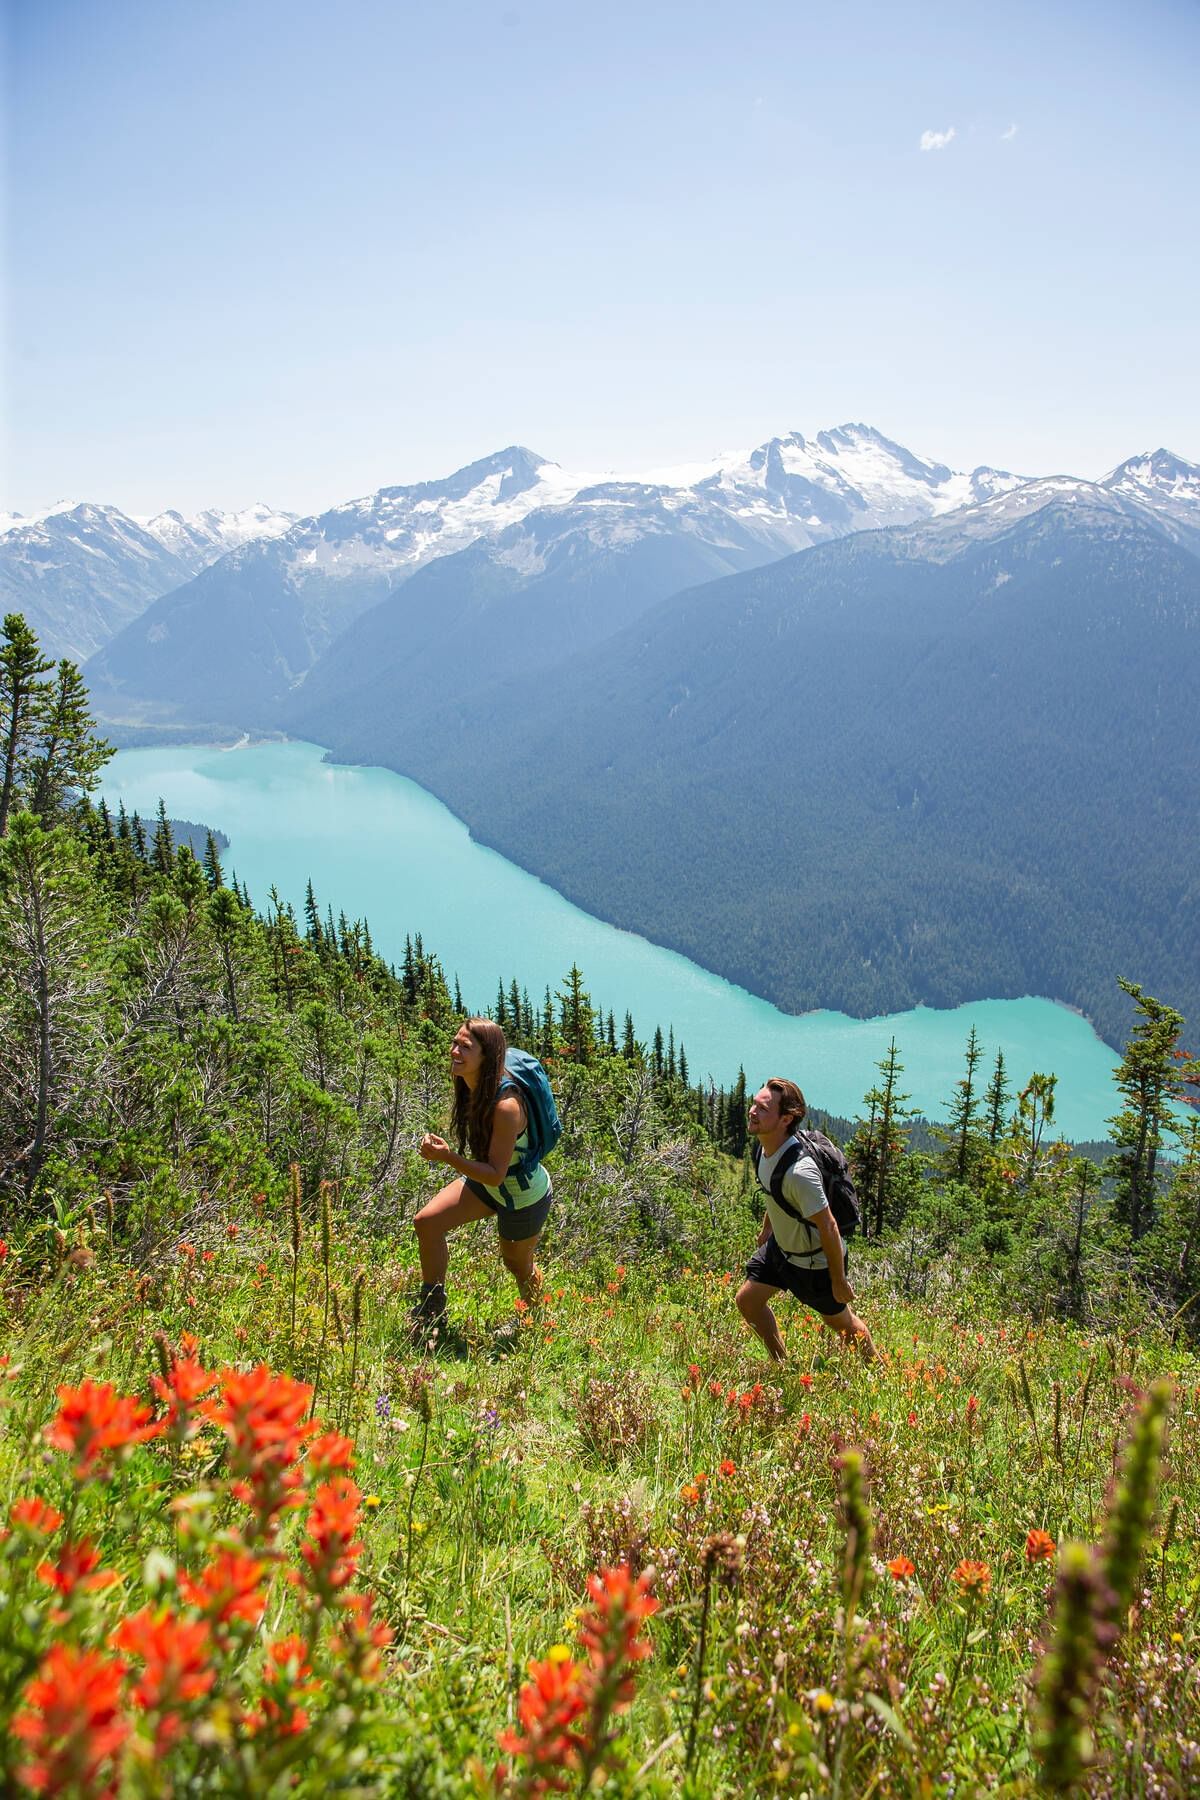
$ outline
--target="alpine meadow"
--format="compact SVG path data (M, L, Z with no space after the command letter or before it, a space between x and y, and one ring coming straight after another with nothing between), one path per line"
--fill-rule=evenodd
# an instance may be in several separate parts
M2 0L0 436L0 1800L1198 1800L1200 1785L1200 362L1197 350L1200 9L1181 0L684 4L375 0Z

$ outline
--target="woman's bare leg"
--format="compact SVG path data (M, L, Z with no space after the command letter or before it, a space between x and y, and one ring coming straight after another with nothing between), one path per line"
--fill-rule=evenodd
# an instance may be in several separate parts
M464 1180L459 1177L441 1189L414 1217L414 1226L418 1239L422 1281L425 1286L435 1286L444 1282L449 1263L448 1234L461 1225L491 1216L492 1210L467 1190Z
M540 1234L517 1241L501 1238L499 1242L499 1254L505 1266L516 1281L521 1298L528 1302L532 1301L541 1290L542 1279L535 1262L535 1254Z

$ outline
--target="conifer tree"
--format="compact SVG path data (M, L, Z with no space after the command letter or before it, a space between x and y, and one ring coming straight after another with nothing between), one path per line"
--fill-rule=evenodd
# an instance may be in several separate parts
M157 871L164 876L169 876L174 869L175 857L175 847L169 819L167 817L164 800L160 798L158 805L156 827L153 842L153 864Z
M307 881L304 908L307 942L315 949L320 949L323 942L323 930L320 919L319 910L311 878Z
M46 687L37 710L37 744L30 761L29 788L31 809L47 821L61 808L70 792L90 793L99 780L99 771L114 753L110 745L95 735L95 723L90 710L90 698L77 665L65 658L58 663L56 679Z
M972 1024L967 1041L965 1075L956 1085L947 1126L937 1134L948 1144L948 1170L957 1181L965 1183L976 1159L974 1153L980 1102L975 1077L982 1055L976 1028Z
M594 1014L590 998L584 986L581 971L573 964L566 978L566 986L559 994L561 1025L568 1051L576 1060L585 1062L590 1059L594 1036Z
M906 1121L911 1116L907 1109L908 1094L900 1092L898 1082L904 1066L900 1060L896 1042L892 1038L887 1055L876 1064L883 1081L874 1085L865 1098L868 1111L867 1120L860 1119L849 1149L856 1180L864 1197L864 1224L870 1221L875 1236L881 1235L887 1218L897 1166L907 1141Z
M206 835L203 869L211 893L225 885L218 846L213 832L209 830ZM277 892L272 887L271 896L272 902L278 909L279 901Z
M634 1033L634 1025L631 1013L626 1011L624 1021L622 1044L622 1053L626 1060L632 1062L637 1060L638 1049Z
M6 615L0 633L0 838L6 833L27 768L30 748L38 728L48 686L44 678L54 665L40 653L35 635L19 612Z
M1003 1133L1005 1109L1011 1096L1002 1048L998 1049L992 1076L985 1094L984 1103L989 1146L994 1149Z
M147 865L150 859L148 844L143 823L139 813L135 810L132 817L132 835L134 848L140 862Z
M681 1040L679 1051L679 1080L684 1087L689 1086L689 1073L685 1049Z
M609 1009L606 1022L605 1040L606 1046L610 1053L616 1054L616 1043L615 1024L613 1012Z
M656 1025L653 1042L652 1059L652 1069L656 1078L661 1079L664 1072L665 1063L664 1044L661 1026Z
M745 1154L748 1138L748 1125L747 1116L748 1108L745 1069L739 1066L737 1078L729 1098L726 1117L725 1147L731 1155L740 1158Z
M1017 1142L1025 1163L1023 1183L1026 1187L1033 1185L1039 1171L1040 1156L1046 1127L1054 1120L1057 1075L1034 1072L1018 1096L1017 1113Z
M1180 1013L1144 992L1140 985L1120 979L1119 986L1134 1002L1138 1017L1114 1077L1125 1104L1109 1121L1117 1153L1109 1165L1116 1182L1114 1210L1136 1241L1149 1230L1154 1220L1156 1168L1163 1135L1173 1131L1173 1109L1183 1097L1190 1061L1178 1048L1184 1021Z
M453 1001L455 1014L465 1016L465 1009L458 975L456 971L454 982L454 997Z
M668 1033L668 1039L666 1069L668 1077L674 1082L677 1071L673 1025L670 1025Z

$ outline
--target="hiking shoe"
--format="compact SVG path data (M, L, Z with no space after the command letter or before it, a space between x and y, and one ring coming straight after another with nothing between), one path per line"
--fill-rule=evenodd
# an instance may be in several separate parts
M419 1299L409 1310L409 1335L414 1344L424 1344L444 1327L447 1315L447 1302L443 1283L423 1284Z

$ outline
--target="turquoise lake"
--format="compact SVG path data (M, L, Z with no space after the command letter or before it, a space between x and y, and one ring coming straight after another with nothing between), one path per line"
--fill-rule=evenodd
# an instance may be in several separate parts
M526 986L535 1002L577 962L596 1005L633 1016L638 1037L648 1039L658 1023L686 1047L690 1073L730 1085L741 1063L752 1086L775 1072L797 1078L813 1105L854 1117L893 1035L904 1065L903 1087L923 1113L940 1116L961 1075L966 1034L973 1022L984 1047L986 1068L1001 1047L1015 1086L1035 1070L1058 1074L1056 1126L1073 1139L1102 1137L1117 1100L1111 1077L1117 1059L1082 1017L1046 999L984 1000L946 1011L923 1009L861 1021L828 1011L793 1018L677 954L595 919L498 854L473 842L465 825L420 786L387 770L326 764L319 746L292 741L232 748L177 746L119 752L104 772L102 793L114 809L118 801L152 820L161 795L170 815L218 827L231 841L224 859L261 909L272 884L299 912L310 875L322 910L368 919L377 951L398 962L406 935L420 933L473 1009L490 1012L500 976Z

